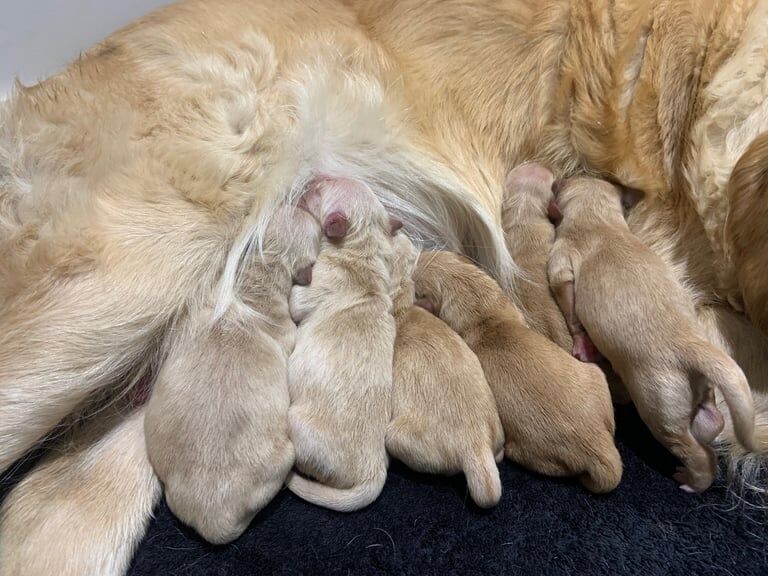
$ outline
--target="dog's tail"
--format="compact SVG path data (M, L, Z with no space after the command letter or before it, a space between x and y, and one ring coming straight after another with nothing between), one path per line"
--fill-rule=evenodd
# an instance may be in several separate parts
M294 472L290 474L286 482L287 487L295 494L304 500L319 506L341 512L349 512L361 509L374 502L381 492L386 481L386 468L382 472L350 488L335 488L306 478Z
M747 451L754 452L755 414L752 395L746 377L735 361L718 348L708 343L703 342L693 348L693 354L688 366L694 374L699 374L715 388L720 391L730 414L736 439Z
M475 503L482 508L489 508L497 505L501 497L502 490L498 467L493 453L489 446L485 446L481 449L472 451L472 456L468 458L463 467L470 495Z

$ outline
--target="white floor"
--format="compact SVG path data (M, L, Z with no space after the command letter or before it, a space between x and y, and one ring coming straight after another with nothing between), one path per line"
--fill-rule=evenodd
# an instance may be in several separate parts
M25 84L31 84L52 74L63 68L83 51L115 30L139 16L165 4L170 4L172 0L0 0L0 99L8 94L16 76Z

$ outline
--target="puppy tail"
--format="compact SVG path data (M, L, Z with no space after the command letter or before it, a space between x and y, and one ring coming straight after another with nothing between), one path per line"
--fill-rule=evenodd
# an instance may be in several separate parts
M623 464L620 456L611 436L609 443L601 453L594 458L587 473L583 474L580 479L583 486L588 490L594 493L601 494L611 492L617 487L621 480L623 472Z
M289 475L286 484L289 490L304 500L321 507L341 512L349 512L361 509L374 502L381 492L386 481L386 469L383 473L350 488L334 488L306 478L294 472Z
M501 497L502 488L498 469L493 451L488 447L483 447L482 449L473 451L472 457L463 466L470 495L475 503L482 508L489 508L497 505Z
M720 391L730 413L735 435L741 445L748 451L752 452L755 448L754 436L755 432L755 415L752 395L745 375L736 363L722 351L708 344L704 344L696 348L693 359L689 368L704 377L709 383Z

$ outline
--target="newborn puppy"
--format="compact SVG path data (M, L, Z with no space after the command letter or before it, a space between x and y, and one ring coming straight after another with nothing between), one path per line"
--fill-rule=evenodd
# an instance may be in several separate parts
M386 446L389 453L416 471L437 474L465 473L470 494L478 505L485 508L496 505L501 497L501 484L494 456L502 457L504 437L494 399L477 358L458 335L439 319L421 307L414 306L414 285L411 275L416 263L416 251L405 236L401 234L402 243L398 242L398 249L407 270L403 275L394 303L394 312L397 328L394 355L392 418L386 433Z
M641 416L656 438L686 466L674 476L686 491L703 491L711 485L716 471L716 457L709 444L723 428L723 417L715 406L713 388L721 391L732 416L738 440L747 448L751 448L754 424L753 404L747 381L734 361L705 339L697 325L693 304L669 273L662 260L630 233L622 211L632 203L617 188L603 181L581 177L566 181L556 198L563 215L549 263L550 282L570 327L577 330L582 323L603 355L608 359L624 383Z
M309 287L295 286L291 293L290 307L293 318L300 323L295 350L289 361L289 383L291 402L289 417L290 435L296 450L296 470L312 479L293 473L287 483L290 490L307 501L339 511L350 511L364 507L377 498L385 483L388 463L385 447L385 431L391 415L392 366L395 329L392 307L393 284L390 275L395 252L392 235L399 225L390 221L385 210L368 187L362 183L340 179L322 179L316 181L303 200L304 205L322 222L325 235Z
M155 470L163 482L169 507L182 521L193 527L208 541L219 545L233 540L243 532L257 512L265 506L280 489L294 462L294 452L286 429L289 400L287 384L287 362L294 345L296 328L289 314L288 299L293 277L305 276L319 249L320 224L307 212L287 206L278 211L266 231L261 253L255 251L238 284L237 298L221 319L214 318L212 306L190 311L177 327L169 354L159 374L147 410L145 426L149 456Z
M621 479L622 464L614 443L614 416L606 381L601 371L594 365L581 363L548 339L527 327L521 314L505 295L495 281L463 257L447 252L421 254L415 275L416 295L462 337L478 358L494 396L505 434L505 456L539 473L554 476L577 476L585 487L594 492L607 492L615 488Z
M552 220L558 221L559 215L554 200L552 189L555 182L553 174L546 168L538 164L524 164L513 169L507 176L502 205L501 219L507 247L513 259L525 276L516 283L516 295L521 303L524 315L530 327L549 338L565 350L572 351L573 342L562 314L550 290L547 275L547 265L550 251L555 239L555 230Z

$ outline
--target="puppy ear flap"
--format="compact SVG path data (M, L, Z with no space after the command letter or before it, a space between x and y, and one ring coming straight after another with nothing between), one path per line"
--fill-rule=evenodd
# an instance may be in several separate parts
M323 231L326 237L330 239L340 239L346 237L348 230L348 220L347 216L343 211L337 210L327 215L323 222Z
M395 235L403 226L403 222L395 218L390 216L389 221L390 231L391 235Z
M624 210L628 211L635 207L644 197L645 195L643 191L637 189L625 187L621 187L621 203Z

